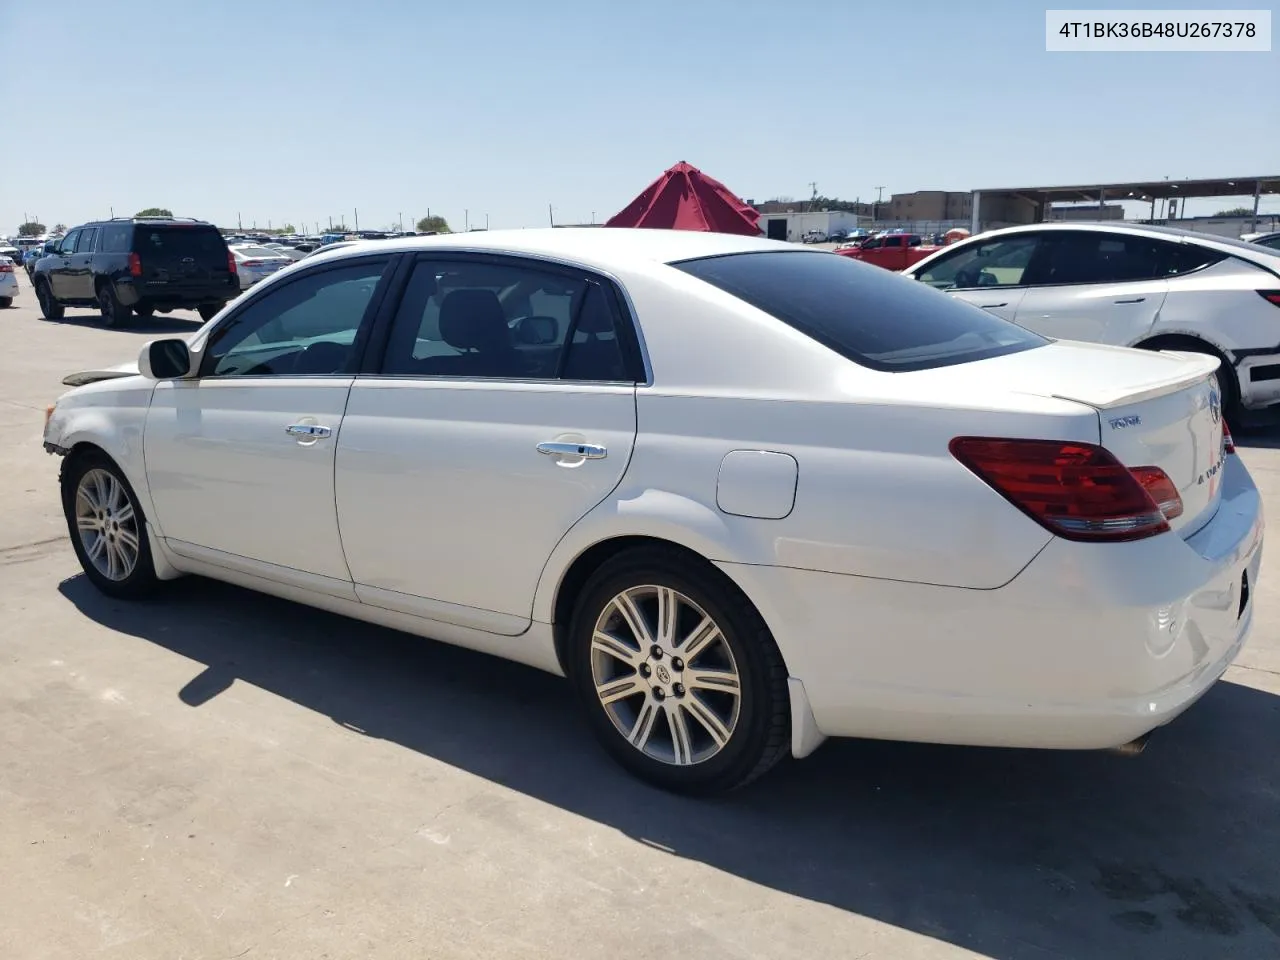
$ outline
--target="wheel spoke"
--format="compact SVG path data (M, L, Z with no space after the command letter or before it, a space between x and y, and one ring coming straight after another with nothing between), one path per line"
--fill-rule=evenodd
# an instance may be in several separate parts
M643 751L651 738L657 717L661 713L661 709L656 701L650 698L646 698L628 735L628 739L632 745Z
M118 569L119 565L118 551L115 545L104 538L107 564L107 569L106 574L109 579L115 580L119 579L119 573Z
M92 542L86 545L86 553L90 560L97 564L102 556L107 543L105 535L99 532Z
M77 499L82 500L88 507L90 511L95 513L101 509L101 505L97 498L96 486L92 483L86 483L82 481L77 491Z
M740 694L740 682L736 671L725 669L703 668L689 668L684 671L684 684L690 690L705 690L714 692L729 693L736 695Z
M132 571L139 553L139 540L136 534L132 531L121 528L116 534L118 551L125 568L126 574Z
M132 504L126 498L124 502L115 513L114 518L120 525L133 521L135 515Z
M680 604L677 594L668 587L657 587L657 633L656 640L662 646L669 649L674 645L676 639L675 635Z
M613 606L627 623L637 642L642 648L646 648L654 643L653 635L641 611L635 603L630 593L626 592L618 595L613 602Z
M693 761L693 751L692 738L687 719L687 712L680 703L669 703L666 712L671 734L675 765L690 765Z
M692 662L709 647L720 639L720 632L714 621L709 617L704 616L701 622L685 638L677 649L687 662Z
M100 524L96 517L90 516L77 516L76 520L78 529L85 531L96 531L100 529Z
M115 515L120 508L123 491L123 487L115 477L108 474L102 474L106 479L107 487L105 501L110 512Z
M723 747L729 740L730 732L725 725L705 703L695 694L685 698L682 702L687 710L710 735L718 747Z
M597 694L603 704L607 705L647 692L647 687L641 681L638 676L628 675L608 681L596 687Z
M593 634L592 645L593 651L598 651L633 667L637 666L643 658L641 651L628 645L625 641L603 631L598 630Z

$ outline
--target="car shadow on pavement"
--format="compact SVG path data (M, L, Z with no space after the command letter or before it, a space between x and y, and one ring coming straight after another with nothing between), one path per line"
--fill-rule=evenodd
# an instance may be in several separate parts
M1280 697L1222 681L1190 712L1154 736L1146 752L1135 759L1092 753L987 750L859 741L830 741L804 762L787 762L761 781L725 799L693 802L633 782L605 757L580 719L566 682L524 667L194 577L172 583L164 596L144 605L108 600L78 576L62 583L60 592L89 618L207 666L176 695L196 709L238 680L265 689L370 737L382 738L624 832L632 838L782 892L867 916L1001 960L1265 957L1280 955L1280 772L1274 747L1280 740Z
M175 316L156 313L150 318L131 317L116 329L120 332L129 333L182 334L195 332L204 323L197 316L184 314ZM60 320L41 319L43 323L89 327L102 327L101 315L98 311L73 312L69 309Z

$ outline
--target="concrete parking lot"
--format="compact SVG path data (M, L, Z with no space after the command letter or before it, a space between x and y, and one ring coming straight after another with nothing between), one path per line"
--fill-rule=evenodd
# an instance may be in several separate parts
M690 802L644 788L620 773L593 744L561 681L530 670L201 580L177 581L158 602L140 605L104 600L80 577L57 504L57 461L40 450L42 414L68 371L129 360L155 332L195 330L194 314L174 314L124 330L102 330L89 310L70 310L61 322L42 321L26 280L15 308L0 311L0 898L0 958L475 958L648 957L781 958L1251 958L1280 956L1280 578L1264 563L1253 638L1238 664L1196 708L1156 736L1143 756L960 749L870 742L830 742L809 760L784 765L764 781L724 801ZM1280 440L1265 431L1238 438L1273 513L1280 517Z

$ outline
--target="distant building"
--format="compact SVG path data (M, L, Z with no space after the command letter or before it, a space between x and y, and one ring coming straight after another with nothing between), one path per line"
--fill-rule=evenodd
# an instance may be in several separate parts
M972 210L972 192L924 190L902 194L895 194L886 202L879 205L877 219L908 222L915 221L931 222L942 221L958 221L970 218Z
M839 210L818 210L814 211L762 211L758 225L762 233L770 239L800 241L805 234L817 231L827 236L839 231L847 233L869 223L869 217L860 218L856 212Z
M1052 204L1049 209L1046 219L1050 221L1088 221L1092 222L1124 219L1124 209L1122 204L1107 204L1100 207L1098 204Z

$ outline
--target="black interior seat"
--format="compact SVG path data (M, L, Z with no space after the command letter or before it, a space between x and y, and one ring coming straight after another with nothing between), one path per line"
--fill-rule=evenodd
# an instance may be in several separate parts
M512 343L506 317L496 294L488 290L462 289L450 292L441 303L439 322L441 338L460 353L456 356L435 357L422 360L419 372L429 375L461 376L520 377L524 368L520 355Z

